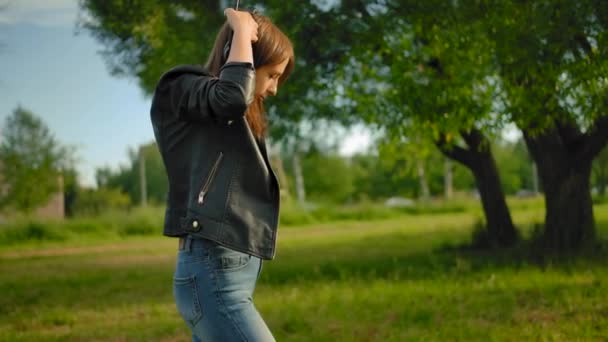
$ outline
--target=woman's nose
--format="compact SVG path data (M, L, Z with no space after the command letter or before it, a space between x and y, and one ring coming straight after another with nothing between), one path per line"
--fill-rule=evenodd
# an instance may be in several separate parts
M269 94L273 96L275 96L277 93L277 83L276 81L271 83L268 89Z

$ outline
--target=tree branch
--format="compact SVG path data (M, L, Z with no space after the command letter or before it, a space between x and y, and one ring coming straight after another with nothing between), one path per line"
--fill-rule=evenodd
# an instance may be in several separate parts
M593 49L586 36L584 33L578 33L574 35L574 39L582 49L586 52L589 57L592 57L593 53Z
M473 129L466 131L461 131L460 133L463 138L469 147L469 150L477 152L487 152L489 149L489 144L483 133L477 129Z
M583 145L578 156L584 160L594 159L608 143L608 115L605 115L596 119L593 125L589 131L584 135L585 137Z
M471 151L456 145L447 142L446 135L442 133L439 138L435 142L435 144L438 148L445 156L458 162L469 168L471 168L473 164L474 157L471 152Z
M573 147L576 149L576 146L571 146L578 144L584 138L583 134L579 128L575 123L571 121L561 120L557 118L553 120L563 144L567 149L571 149Z

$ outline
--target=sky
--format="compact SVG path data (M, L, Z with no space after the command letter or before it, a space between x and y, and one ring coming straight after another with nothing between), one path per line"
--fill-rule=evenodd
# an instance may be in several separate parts
M104 48L85 31L76 34L75 25L78 13L77 0L0 0L0 4L5 6L0 12L0 134L6 118L19 106L31 111L43 120L61 144L76 146L80 183L85 186L95 186L94 174L97 168L106 166L116 169L128 163L128 149L150 142L154 139L149 116L150 101L139 88L135 79L118 78L110 76L100 52ZM345 138L340 149L340 154L347 155L365 149L369 144L370 134L362 129L357 129L354 133Z

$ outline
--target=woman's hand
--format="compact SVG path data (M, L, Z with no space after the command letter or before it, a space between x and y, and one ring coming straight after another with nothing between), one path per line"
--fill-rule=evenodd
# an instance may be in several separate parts
M228 23L234 32L235 36L239 35L245 37L251 41L249 42L256 42L258 39L258 25L255 21L252 16L249 12L240 11L230 8L224 9L224 14L226 15Z

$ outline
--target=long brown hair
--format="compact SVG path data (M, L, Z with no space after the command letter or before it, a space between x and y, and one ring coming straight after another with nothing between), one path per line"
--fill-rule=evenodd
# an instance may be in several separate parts
M284 72L279 79L279 85L284 82L294 69L295 61L293 46L288 37L274 25L268 17L255 13L251 13L258 26L258 41L252 44L253 50L254 66L257 68L267 65L275 65L280 63L287 59L288 63ZM223 51L224 47L231 37L232 31L227 21L221 28L217 36L213 47L206 63L205 67L212 75L219 76L219 71L226 61L223 55ZM263 138L266 134L268 125L263 104L263 99L256 96L254 100L249 106L245 114L248 123L254 135L259 139Z

